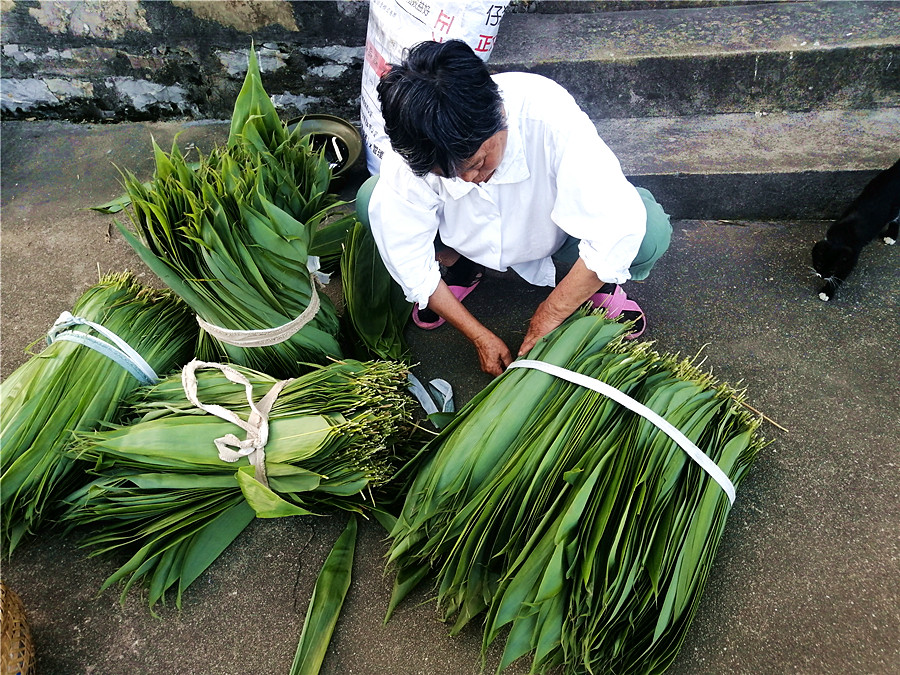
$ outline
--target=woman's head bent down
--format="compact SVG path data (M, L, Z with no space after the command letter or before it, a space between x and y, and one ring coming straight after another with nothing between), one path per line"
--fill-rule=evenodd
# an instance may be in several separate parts
M422 42L411 48L400 65L395 65L382 77L377 89L380 98L386 133L395 152L405 159L411 170L418 176L434 173L447 177L458 177L476 182L487 180L495 167L489 171L480 170L474 165L496 159L496 141L483 148L487 141L506 128L502 98L484 63L464 41L452 40L445 42ZM505 133L497 139L505 148Z

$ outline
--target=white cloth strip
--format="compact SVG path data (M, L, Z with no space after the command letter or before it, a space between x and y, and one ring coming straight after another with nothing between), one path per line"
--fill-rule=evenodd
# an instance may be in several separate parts
M317 281L314 272L310 277L311 289L311 296L309 305L300 315L290 322L274 328L266 329L246 330L226 329L209 323L197 316L197 321L201 328L215 338L227 344L240 347L258 347L271 346L286 341L299 331L314 318L320 307L320 302L316 287Z
M57 340L70 341L80 344L100 353L114 361L124 368L142 384L147 385L156 383L159 378L150 364L124 340L112 331L101 325L81 317L76 317L67 311L63 311L47 333L47 341L49 345ZM86 325L108 339L112 344L106 342L92 335L71 329L78 325Z
M511 363L507 368L529 368L538 370L590 389L608 397L648 420L669 436L677 444L703 469L719 484L733 505L736 497L735 487L728 477L715 462L692 442L679 430L662 417L649 408L609 384L588 376L545 362L534 360L522 360Z
M412 372L408 373L409 389L412 394L418 401L428 416L440 412L454 412L453 392L452 387L445 379L433 379L428 383L434 393L434 396ZM435 399L440 405L439 409L436 403Z
M265 446L268 440L269 429L268 416L275 401L285 385L293 380L278 380L258 403L253 402L253 386L246 377L228 365L202 361L195 359L182 368L182 383L187 399L197 407L226 421L233 423L247 432L247 438L242 441L233 434L229 434L214 440L219 458L228 462L235 462L246 456L254 468L256 480L268 488L268 483L265 466ZM246 423L234 412L216 404L204 404L197 398L197 386L196 369L210 368L220 370L228 380L244 386L251 412Z

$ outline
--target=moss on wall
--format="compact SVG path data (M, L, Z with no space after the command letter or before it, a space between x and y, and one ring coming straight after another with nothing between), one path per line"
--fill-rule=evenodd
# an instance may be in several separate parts
M262 2L255 0L172 0L172 5L191 11L197 18L217 22L223 25L230 26L239 31L250 33L273 24L280 25L290 31L298 31L289 0L273 0Z

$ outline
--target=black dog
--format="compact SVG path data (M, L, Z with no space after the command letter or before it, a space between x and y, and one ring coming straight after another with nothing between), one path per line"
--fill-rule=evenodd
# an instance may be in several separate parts
M827 231L825 239L816 243L812 250L812 263L817 276L825 281L818 295L822 301L827 301L833 297L839 285L844 282L856 265L862 249L881 233L886 244L893 245L897 240L900 227L900 159L894 165L879 174L868 184L837 221L832 224Z

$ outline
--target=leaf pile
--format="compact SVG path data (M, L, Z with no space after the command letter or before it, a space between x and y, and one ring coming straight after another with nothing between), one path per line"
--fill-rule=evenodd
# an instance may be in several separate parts
M135 423L110 430L80 435L74 454L93 464L97 479L68 497L67 521L71 526L88 526L90 533L82 543L95 549L92 555L121 550L132 552L132 558L105 582L104 588L126 578L123 597L136 581L147 583L151 608L173 587L179 606L182 593L254 519L298 515L315 515L337 509L360 513L373 509L368 493L390 481L397 467L422 446L410 421L413 399L405 392L407 369L398 363L345 361L314 369L284 386L269 415L269 435L265 451L269 488L254 479L254 469L245 457L234 464L219 459L214 440L230 433L241 433L235 425L195 408L188 400L176 375L140 392L134 404ZM198 399L207 405L218 405L233 411L246 421L250 411L244 388L229 382L219 370L198 370ZM277 380L242 367L233 367L253 384L253 400L259 401Z
M436 575L437 602L445 620L454 620L454 634L475 618L484 623L483 650L505 634L500 670L530 653L534 673L561 666L566 673L662 673L674 660L697 608L731 505L724 491L675 442L647 420L598 393L536 370L512 369L483 390L428 447L431 456L415 477L392 535L390 558L398 571L390 610L430 573ZM602 380L631 396L670 422L718 464L736 486L746 474L763 442L757 435L758 422L741 409L739 394L688 363L652 352L646 343L625 343L620 324L589 316L572 319L542 340L528 356Z
M354 217L338 213L341 203L328 191L331 175L327 159L312 149L310 137L301 135L299 124L289 133L262 86L255 52L251 50L247 76L234 108L227 147L218 147L197 162L188 162L175 143L168 155L153 142L156 165L155 177L146 185L128 172L123 173L135 233L118 222L119 230L145 263L207 323L229 330L262 330L280 327L300 316L310 303L315 283L311 276L317 260L309 254L319 227L328 224L330 232L345 232ZM295 375L308 363L322 363L342 355L336 336L340 327L334 306L326 295L318 293L321 306L311 321L286 340L272 346L236 347L203 333L196 356L207 361L227 360L282 377Z
M56 506L56 500L68 493L83 473L61 450L72 440L72 432L91 430L116 420L121 401L140 386L138 380L115 361L83 345L59 339L22 365L0 384L0 504L2 508L2 549L9 554L25 534L36 530ZM187 362L193 354L198 334L197 325L187 306L169 291L159 291L140 285L131 273L107 275L83 294L73 307L73 315L96 323L115 333L139 353L158 374L165 374ZM74 329L93 335L93 329L81 326Z

